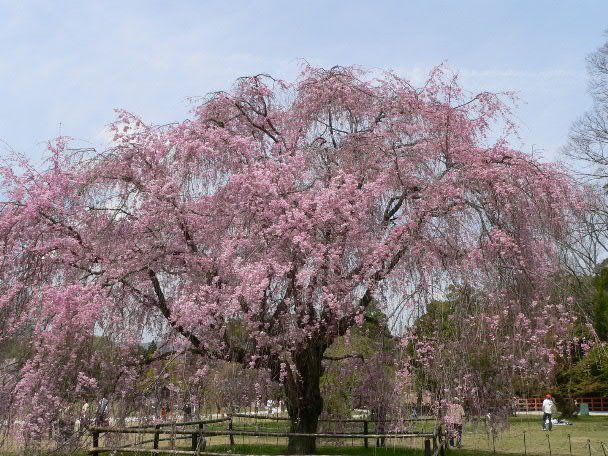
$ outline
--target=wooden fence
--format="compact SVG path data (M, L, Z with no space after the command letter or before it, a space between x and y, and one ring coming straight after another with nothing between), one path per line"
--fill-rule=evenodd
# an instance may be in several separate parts
M604 397L578 397L580 398L572 398L579 403L584 403L589 404L589 411L608 411L608 398ZM541 411L544 398L520 398L517 402L517 411Z
M441 427L435 428L434 432L417 432L413 431L405 433L389 432L369 432L369 420L358 419L346 420L324 420L328 421L363 423L363 432L321 432L313 434L286 432L234 430L233 419L238 416L254 419L278 419L275 417L253 416L245 414L237 414L212 420L164 423L119 428L105 427L94 427L90 429L92 437L92 446L89 450L89 455L98 456L104 453L120 451L125 453L134 452L145 452L153 454L168 454L226 456L234 456L234 453L218 453L206 452L206 438L213 436L228 436L231 448L235 445L234 436L289 438L293 436L339 439L363 439L366 449L369 444L369 439L383 440L388 439L423 439L425 456L437 456L443 454L446 440ZM152 438L123 445L107 446L100 445L100 437L104 434L134 434L143 436L148 435ZM181 440L190 440L190 450L175 449L175 442ZM226 430L211 430L206 427L210 424L226 422ZM171 441L171 448L159 448L159 443L165 441ZM141 446L152 443L152 448Z

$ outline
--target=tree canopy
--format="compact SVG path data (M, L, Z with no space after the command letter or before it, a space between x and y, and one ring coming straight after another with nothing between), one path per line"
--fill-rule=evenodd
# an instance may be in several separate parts
M319 387L324 352L332 342L361 320L373 299L392 313L415 302L422 302L447 283L483 283L488 289L509 291L523 309L557 266L555 240L564 236L582 204L566 171L514 149L491 129L498 122L509 125L508 106L494 93L467 94L451 74L438 67L420 89L390 72L374 78L358 68L305 68L297 82L289 83L264 75L240 78L230 91L211 94L194 109L193 119L165 126L149 125L135 115L121 111L112 127L114 144L108 151L72 150L64 137L50 144L48 165L42 172L20 158L0 169L2 203L0 207L0 312L3 338L29 331L35 353L22 370L15 391L17 405L37 432L37 419L51 412L40 403L62 405L66 384L81 389L99 389L98 368L118 373L114 389L124 394L135 382L137 364L146 357L132 347L148 334L174 349L270 370L274 379L283 383L293 431L314 432L322 405ZM112 357L90 359L85 348L94 334L107 336L114 346ZM314 440L290 441L290 451L314 451Z

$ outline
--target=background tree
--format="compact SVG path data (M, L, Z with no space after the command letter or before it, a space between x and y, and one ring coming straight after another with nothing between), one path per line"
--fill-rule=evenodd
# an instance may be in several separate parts
M558 375L558 383L555 392L561 396L567 398L580 397L605 397L608 393L608 364L606 363L605 348L597 345L584 350L585 353L577 353L575 358L576 362L567 366L561 370Z
M403 409L402 395L396 373L400 353L398 340L389 330L387 318L373 302L365 313L363 324L352 327L346 335L339 338L328 348L324 357L324 373L321 379L321 389L324 402L324 415L329 418L350 418L354 410L360 409L364 413L369 412L368 418L376 422L377 429L386 429L386 418L401 417Z
M605 367L608 359L606 351L606 325L608 325L608 298L607 294L608 280L605 262L601 262L591 273L584 275L582 270L576 275L567 275L558 280L554 291L563 296L576 296L577 307L573 309L579 316L579 322L574 330L575 342L560 361L556 378L556 384L553 390L560 412L566 416L571 415L576 411L573 397L604 396L608 390L608 386Z
M564 149L564 153L571 161L579 178L590 187L598 187L603 190L596 192L589 192L587 213L585 223L579 226L579 231L566 244L564 264L568 265L573 276L595 275L596 274L608 248L606 237L608 226L608 216L607 201L605 196L608 158L608 42L587 58L587 67L589 75L589 90L593 103L592 108L572 125L568 143Z
M589 90L593 103L592 108L573 124L568 143L563 152L571 159L579 176L584 183L600 190L591 194L585 223L580 225L580 231L568 241L564 250L564 264L568 265L570 271L569 288L581 297L578 301L593 330L586 327L581 329L579 336L586 341L603 341L592 348L587 357L583 355L586 350L579 350L573 354L572 363L564 366L563 373L559 377L559 391L564 395L569 396L577 394L602 394L605 390L605 375L600 366L608 364L608 354L605 343L608 332L608 298L606 294L608 276L606 271L605 258L608 247L606 240L608 232L608 209L606 196L608 155L608 41L587 58L587 67L589 75Z
M566 150L568 156L587 165L586 172L590 177L597 178L604 180L608 177L606 166L608 165L608 42L587 58L588 71L590 78L589 89L593 102L592 109L587 112L572 126L569 143Z
M412 356L406 362L404 376L411 378L410 383L431 393L438 413L444 413L444 407L456 400L473 416L484 416L489 412L504 423L514 410L514 399L547 390L555 385L555 376L561 366L560 361L567 360L569 351L576 346L576 317L565 297L546 295L543 299L525 303L517 295L511 295L507 289L498 295L465 288L452 289L445 301L434 301L428 308L428 312L416 322L404 339Z
M315 432L323 405L320 389L323 355L332 342L362 320L374 297L391 314L407 303L421 301L449 283L490 283L517 291L519 305L525 307L556 267L555 240L564 237L581 204L569 176L556 165L546 165L511 147L489 129L496 120L508 121L508 109L496 94L467 95L454 78L438 67L421 89L390 73L374 79L357 68L307 69L293 85L262 75L239 79L231 91L212 94L194 111L194 119L166 126L149 126L137 117L122 111L113 127L113 148L103 153L70 149L63 138L51 145L47 169L40 171L19 158L0 169L2 204L0 208L0 307L3 313L2 338L31 327L34 355L21 371L14 393L16 407L29 424L25 431L38 432L50 410L76 398L65 396L68 384L100 388L95 373L112 374L115 394L122 395L136 386L141 363L147 361L139 346L145 334L175 351L188 351L204 359L218 359L270 370L273 379L283 384L292 432ZM92 360L84 350L94 333L112 341L112 356ZM315 438L289 439L290 453L314 453Z
M594 328L598 338L603 341L608 341L608 269L604 263L597 273L594 281L595 289L595 293L592 300L593 306L591 316Z

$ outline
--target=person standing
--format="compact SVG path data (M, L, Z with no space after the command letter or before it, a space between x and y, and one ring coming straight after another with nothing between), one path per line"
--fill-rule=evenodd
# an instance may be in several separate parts
M542 418L542 425L543 431L547 431L547 421L548 423L548 430L552 432L552 415L556 407L552 399L550 394L547 394L542 404L543 417Z
M462 436L465 413L463 408L458 399L456 399L455 402L448 405L447 412L445 416L445 420L449 437L449 442L452 447L456 446L460 448L462 445Z
M83 405L82 406L80 413L79 419L77 420L78 424L78 426L76 430L79 431L87 429L89 425L89 408L90 406L88 400L85 400Z
M190 401L186 401L183 408L184 417L184 421L188 422L192 420L192 407Z
M99 401L98 408L96 419L96 424L100 426L109 426L108 414L108 410L109 400L105 396Z

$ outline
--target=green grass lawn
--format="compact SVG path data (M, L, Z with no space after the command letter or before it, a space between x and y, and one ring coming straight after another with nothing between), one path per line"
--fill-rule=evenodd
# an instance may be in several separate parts
M550 454L549 446L553 455L600 456L608 456L608 416L597 416L581 417L571 420L572 426L554 426L551 432L542 431L541 416L525 416L511 419L510 426L498 434L495 440L489 437L484 424L480 424L475 431L470 423L466 428L463 438L463 450L455 453L464 455L482 452L513 454ZM605 451L601 446L602 441L605 446Z
M463 448L449 450L452 455L509 454L507 455L519 454L569 456L608 456L608 416L589 416L572 419L573 426L554 425L552 432L542 432L541 417L536 415L511 418L509 427L500 431L494 440L487 431L484 420L466 424L463 439ZM409 449L420 452L423 447L423 439L417 439L402 441L388 440L386 449L378 450L374 448L367 450L363 447L361 438L353 440L342 440L340 446L323 446L329 442L321 441L318 446L327 454L377 454L381 456L386 452L393 454L408 450L405 454L410 454ZM234 425L235 429L288 430L288 423L258 420L255 424L250 420L246 419L240 422L235 421ZM276 452L268 454L278 454L285 451L285 441L272 441L268 439L257 439L269 452L272 447ZM432 431L435 423L419 422L414 428L419 431ZM236 444L246 444L247 451L254 452L249 446L250 440L236 437ZM361 423L348 424L352 431L362 432ZM213 447L217 441L212 439L210 443ZM375 432L370 424L369 432ZM370 447L375 443L370 438ZM333 447L335 452L330 452Z
M394 456L397 454L406 456L423 455L422 447L420 450L410 449L380 448L369 447L371 448L344 446L340 447L332 446L318 446L317 451L317 455L344 455L383 456ZM285 454L286 448L284 445L268 444L262 445L240 444L236 444L232 452L236 454L265 455L278 455ZM212 452L219 452L223 453L230 452L230 447L227 445L208 446L207 451Z
M540 415L511 418L509 427L498 433L494 440L489 436L484 422L466 423L463 438L463 447L459 449L450 449L447 454L451 456L479 456L492 455L503 456L522 455L583 456L608 456L608 416L598 416L582 417L572 420L573 426L553 426L553 432L543 432L541 428ZM319 440L317 454L328 455L393 456L423 456L423 438L416 438L408 440L387 439L385 448L375 448L375 439L369 439L369 448L363 448L363 439ZM209 437L207 449L210 452L259 455L277 455L286 453L287 438L235 436L235 448L230 448L227 437ZM234 430L288 431L288 422L281 422L245 419L240 421L234 420ZM188 450L189 440L175 441L176 448ZM434 424L421 422L417 425L418 430L431 430ZM226 423L220 423L208 427L215 430L226 429ZM355 423L350 430L355 432L362 423ZM1 456L7 455L16 456L17 453L4 453L0 452ZM169 442L161 442L161 447L166 447ZM132 454L118 452L115 456ZM371 425L368 432L375 432ZM109 444L102 440L101 445Z
M454 456L511 455L517 454L567 456L608 456L608 416L598 416L580 417L572 420L573 426L553 426L553 432L543 432L541 428L541 417L535 415L511 418L509 427L500 431L494 440L489 436L484 422L480 421L476 426L472 423L467 423L463 437L463 447L459 449L450 449L449 454ZM423 439L415 439L403 441L387 440L387 448L374 448L375 440L369 439L370 448L364 449L362 439L340 440L339 446L324 440L319 441L318 454L371 455L377 456L404 455L423 455ZM257 438L255 442L249 437L235 437L234 453L249 454L284 454L286 447L286 439ZM262 430L287 431L288 422L259 422L252 424L249 420L239 423L235 421L235 429ZM230 448L222 437L213 437L209 442L208 451L219 452L228 452ZM433 423L419 422L416 430L432 431ZM361 424L354 424L354 430ZM369 432L374 432L370 425ZM602 449L602 441L606 447Z

